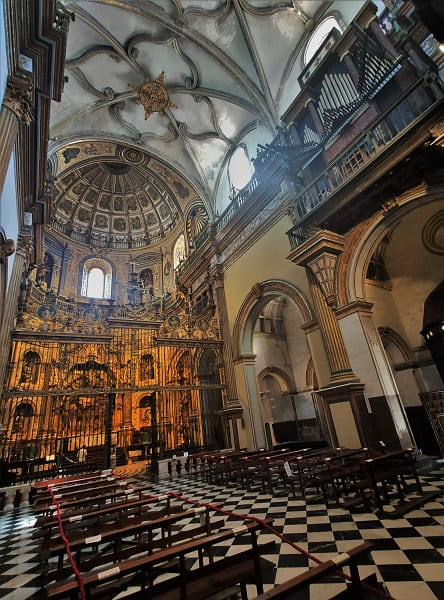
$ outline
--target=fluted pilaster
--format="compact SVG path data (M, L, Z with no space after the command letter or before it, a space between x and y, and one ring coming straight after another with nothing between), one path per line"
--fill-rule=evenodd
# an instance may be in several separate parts
M231 344L231 336L225 295L224 280L223 273L218 270L212 273L212 282L216 297L216 302L218 310L218 314L222 337L224 341L223 350L223 354L225 366L225 374L227 389L228 404L232 404L235 401L236 406L238 406L236 385Z
M337 260L344 247L344 239L342 235L326 230L318 230L312 235L307 235L307 239L293 251L289 258L297 264L305 267L309 284L319 323L331 374L330 383L338 383L356 381L356 378L352 371L346 348L335 312L337 304L335 276Z
M17 138L20 122L29 125L32 119L32 87L29 80L9 77L8 79L0 112L0 137L1 141L0 148L0 196L2 192L6 175L9 165L11 155Z
M308 267L306 270L312 296L321 330L331 374L331 382L349 381L353 374L341 332L335 315L326 300L317 279Z

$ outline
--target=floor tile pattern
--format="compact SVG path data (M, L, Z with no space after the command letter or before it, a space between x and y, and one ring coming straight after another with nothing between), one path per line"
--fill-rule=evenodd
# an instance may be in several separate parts
M373 551L360 568L361 576L375 573L391 596L400 600L444 600L444 469L437 469L422 477L425 491L438 489L442 492L432 501L398 519L378 518L375 514L338 508L328 508L323 504L307 504L301 499L288 496L273 497L260 491L216 486L197 481L186 476L171 481L165 480L153 485L153 493L172 491L180 492L184 497L205 502L224 502L224 509L238 513L254 515L261 518L274 518L274 528L300 547L324 561L343 552L365 540L373 543ZM35 520L32 507L25 509L18 509L0 516L0 598L7 600L40 600L45 597L38 555L38 545L32 538ZM277 540L276 551L266 557L274 562L277 568L265 574L266 590L315 565L313 561L266 531L259 541ZM292 600L324 600L344 589L343 581L334 574L304 591L294 594ZM218 553L221 557L242 550L247 538L237 538L235 544L221 544ZM135 467L130 474L135 486L146 483L144 469ZM199 521L197 516L180 525L189 526ZM228 517L228 523L237 521L232 517ZM128 593L138 588L128 588Z

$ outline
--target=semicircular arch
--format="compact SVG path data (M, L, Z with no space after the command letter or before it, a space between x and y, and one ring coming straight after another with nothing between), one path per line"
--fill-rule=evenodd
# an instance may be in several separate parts
M272 299L283 296L291 300L299 310L302 316L303 324L313 321L315 317L307 299L301 290L286 281L280 280L269 280L255 284L246 297L240 309L236 318L233 330L233 347L235 356L253 353L253 332L255 323L261 311Z
M399 205L387 214L381 212L356 227L348 238L338 265L337 285L338 295L338 306L344 306L353 302L365 299L365 288L367 268L371 257L380 242L400 221L404 217L411 212L427 203L442 201L444 194L444 184L435 187L419 186L397 199Z

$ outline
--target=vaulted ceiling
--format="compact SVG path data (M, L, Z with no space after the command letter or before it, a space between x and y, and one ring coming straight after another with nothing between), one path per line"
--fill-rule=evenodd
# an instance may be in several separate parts
M210 219L223 210L229 201L228 160L239 142L244 144L250 156L255 157L257 144L267 142L273 137L281 115L294 98L298 88L297 78L301 69L299 53L315 24L331 5L330 1L314 0L64 0L64 6L75 15L69 29L66 69L67 80L61 102L52 104L50 134L50 156L69 157L55 165L55 174L64 174L58 190L65 189L65 177L69 176L69 189L73 188L76 176L84 185L102 173L111 187L108 191L100 189L97 194L119 193L123 187L129 195L147 187L140 181L141 167L132 165L130 172L123 164L111 166L102 155L85 155L85 164L69 161L83 142L109 142L142 150L144 155L164 165L167 171L188 186L190 202L202 201ZM107 227L125 222L125 230L130 230L138 212L149 235L156 239L152 217L148 213L154 214L161 234L171 230L181 210L187 213L187 203L165 182L164 196L169 199L164 218L156 210L155 202L143 210L140 201L136 204L140 210L108 218ZM159 102L166 90L169 96L165 110L147 115L139 102L137 86L156 80L163 72L163 79L157 88ZM106 223L91 214L88 223ZM85 191L76 201L85 203L88 197ZM84 206L83 214L92 207Z

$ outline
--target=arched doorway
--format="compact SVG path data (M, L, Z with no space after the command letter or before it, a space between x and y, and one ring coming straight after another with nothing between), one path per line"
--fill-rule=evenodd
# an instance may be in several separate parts
M409 421L407 414L413 410L424 413L418 395L440 388L441 383L437 369L421 334L423 309L426 298L442 279L442 256L444 248L434 224L438 223L444 190L421 187L396 199L397 205L386 213L382 212L369 221L356 228L347 241L338 271L338 288L341 307L357 305L358 320L352 312L341 319L341 330L348 336L348 351L354 372L366 384L366 394L375 428L386 418L384 425L387 432L387 417L391 417L393 436L404 448L416 443L421 448L422 431L414 440L415 418ZM357 348L352 342L358 339L356 329L362 327L363 338L367 343ZM354 317L354 330L350 325ZM378 406L384 409L378 414Z
M294 303L284 296L276 296L263 307L255 324L253 334L253 352L256 357L256 371L258 379L267 446L272 447L277 445L312 440L320 440L321 434L312 395L312 390L306 384L306 371L311 358L305 334L301 327L302 323L302 315Z
M420 399L421 390L416 374L414 357L404 340L395 332L389 328L380 328L379 331L383 345L388 357L407 416L413 434L418 448L425 454L432 455L439 455L439 449L430 423Z
M314 319L310 306L302 292L287 282L275 280L256 284L245 300L236 320L234 330L234 344L238 374L240 367L247 393L247 404L244 408L244 414L249 416L249 421L245 423L252 440L251 445L256 447L301 441L301 426L314 426L319 437L320 431L312 395L313 389L306 384L306 371L311 358L310 352L303 326Z

